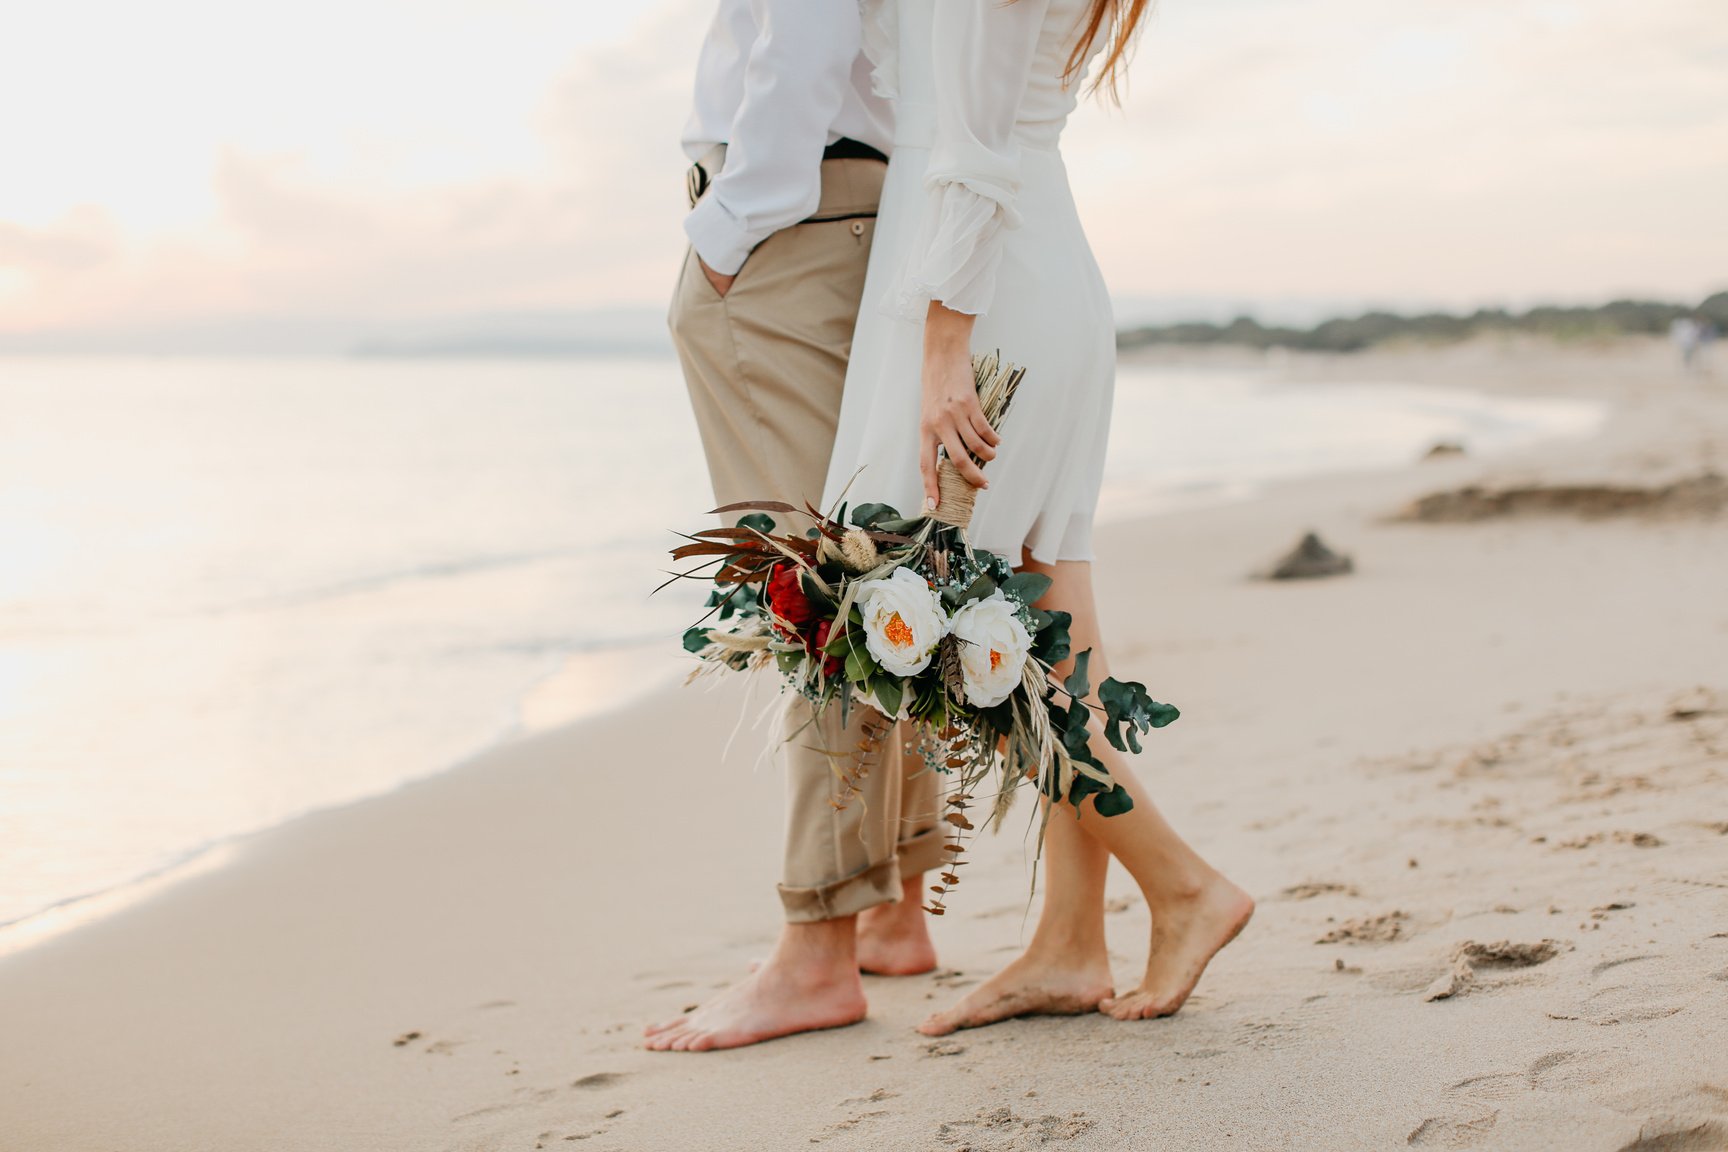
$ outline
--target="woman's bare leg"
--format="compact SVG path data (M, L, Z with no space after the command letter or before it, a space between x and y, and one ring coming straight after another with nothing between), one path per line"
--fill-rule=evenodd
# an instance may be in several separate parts
M1027 953L949 1012L931 1018L921 1030L974 1026L1041 1010L1039 1002L1070 991L1073 972L1103 969L1105 986L1110 982L1103 946L1103 894L1108 855L1115 855L1133 875L1152 913L1152 939L1145 979L1123 997L1101 996L1099 1007L1119 1019L1169 1015L1181 1008L1213 955L1238 934L1253 912L1253 900L1209 865L1170 828L1123 757L1099 737L1092 745L1113 776L1133 795L1134 809L1118 816L1101 818L1087 800L1077 821L1072 807L1064 804L1051 813L1045 847L1047 866L1046 893L1037 931ZM1110 674L1092 591L1090 564L1073 562L1043 565L1027 560L1022 567L1051 576L1053 584L1040 606L1070 612L1073 651L1092 650L1088 673L1094 686ZM1064 662L1057 673L1066 674L1072 662Z

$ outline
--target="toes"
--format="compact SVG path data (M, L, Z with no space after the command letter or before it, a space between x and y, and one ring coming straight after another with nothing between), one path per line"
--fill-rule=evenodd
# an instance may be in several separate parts
M650 1038L644 1046L651 1050L658 1051L666 1051L675 1050L678 1042L689 1034L691 1030L686 1024L674 1027L670 1027Z
M1121 997L1108 998L1100 1002L1099 1010L1119 1021L1126 1021L1149 1018L1163 1013L1156 1011L1156 1002L1144 994L1136 993Z
M955 1025L948 1021L943 1013L929 1017L915 1029L924 1036L937 1037L948 1035L957 1030Z
M683 1025L689 1020L689 1015L682 1015L669 1021L655 1023L651 1023L644 1028L643 1035L647 1037L656 1036Z

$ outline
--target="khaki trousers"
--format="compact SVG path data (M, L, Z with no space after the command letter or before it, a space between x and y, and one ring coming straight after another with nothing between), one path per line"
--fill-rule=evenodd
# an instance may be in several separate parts
M760 498L820 506L886 165L867 159L824 160L820 208L809 220L775 233L753 250L724 299L712 288L692 251L687 255L669 317L719 505ZM780 893L788 921L807 922L845 917L901 897L902 878L934 869L942 860L937 777L917 756L904 753L905 730L891 733L868 775L857 782L862 791L837 808L844 787L836 764L858 747L863 708L852 709L851 725L840 725L836 708L817 718L807 700L789 696L783 723L782 755L788 779L787 837ZM802 529L802 519L779 527Z

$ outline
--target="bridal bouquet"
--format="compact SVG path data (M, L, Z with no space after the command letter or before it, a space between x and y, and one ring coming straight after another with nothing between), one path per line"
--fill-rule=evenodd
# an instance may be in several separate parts
M958 777L945 819L958 833L974 829L966 814L975 789L992 776L998 783L991 819L1002 818L1021 780L1032 780L1046 797L1078 803L1091 795L1101 816L1127 812L1133 801L1093 752L1090 722L1096 714L1105 737L1118 750L1140 752L1139 735L1177 719L1177 708L1151 699L1143 684L1107 678L1094 691L1088 676L1089 651L1078 653L1070 674L1058 680L1053 667L1070 656L1069 614L1036 606L1052 581L1041 574L1013 571L1006 560L967 543L973 489L946 460L940 466L941 501L929 515L908 518L885 504L841 505L833 515L778 502L744 502L715 510L722 515L744 513L734 526L693 533L672 554L676 561L703 560L696 568L673 577L713 582L708 615L684 634L684 646L709 670L775 667L787 685L821 708L872 709L860 747L829 753L852 791L898 720L915 723L920 750L934 767ZM1025 372L982 356L973 362L981 404L992 425L999 427ZM780 530L775 515L809 521L806 532ZM942 912L941 898L957 879L951 867L929 911Z

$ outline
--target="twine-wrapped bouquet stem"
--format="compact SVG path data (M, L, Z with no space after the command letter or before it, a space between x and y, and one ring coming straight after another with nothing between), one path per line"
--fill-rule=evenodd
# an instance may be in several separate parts
M999 428L1025 375L1025 368L1002 364L997 353L973 357L975 385L985 417L993 428ZM939 503L928 515L932 520L963 530L970 524L978 491L959 471L953 462L945 457L938 464ZM973 462L983 467L985 461L972 454Z

